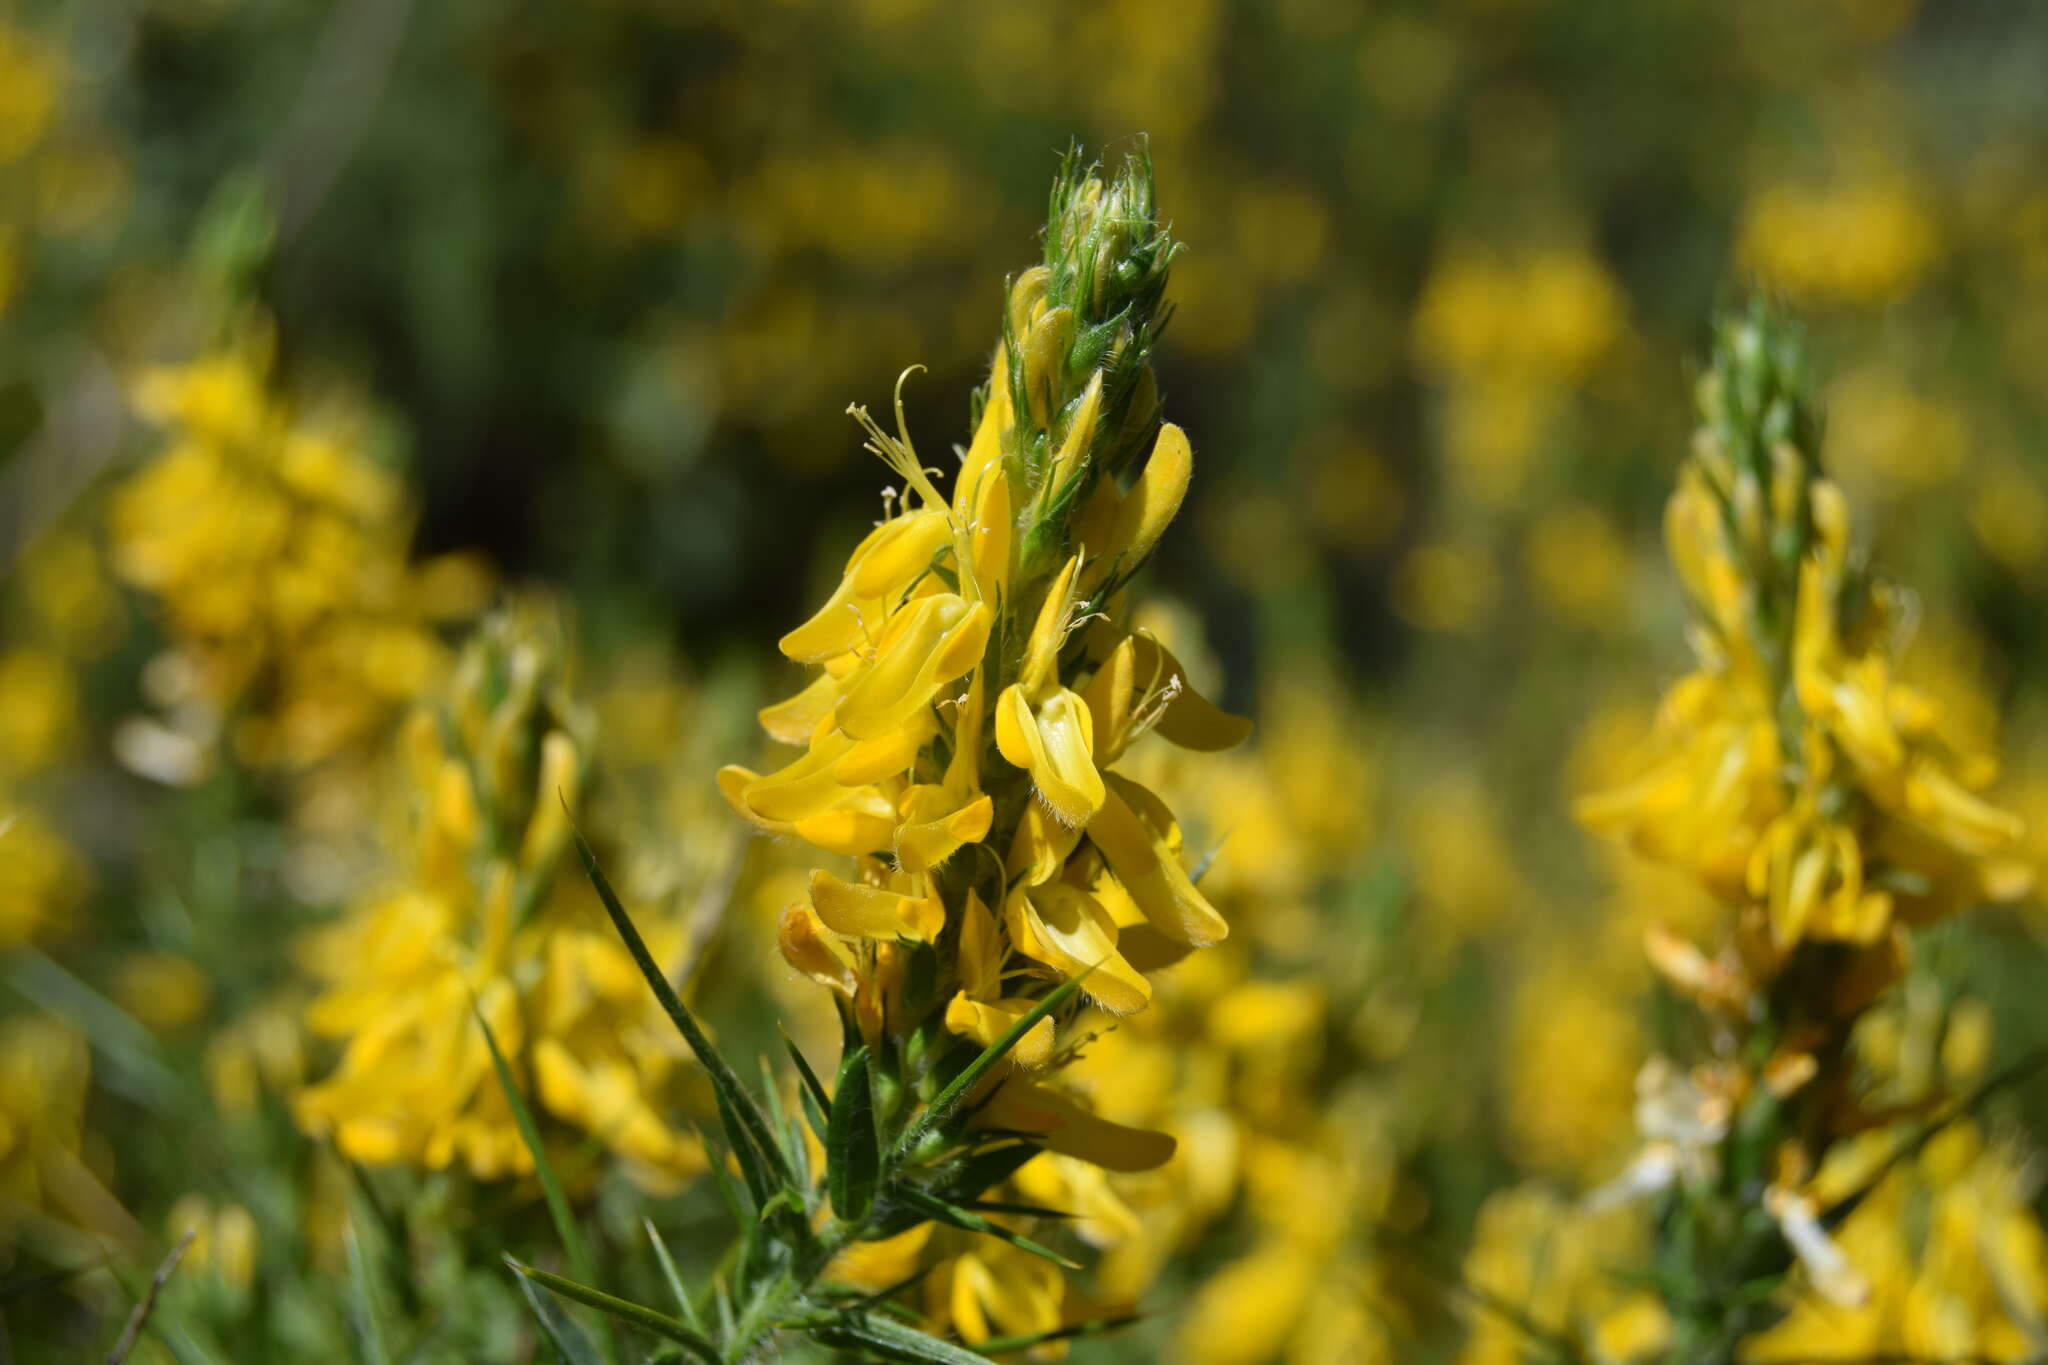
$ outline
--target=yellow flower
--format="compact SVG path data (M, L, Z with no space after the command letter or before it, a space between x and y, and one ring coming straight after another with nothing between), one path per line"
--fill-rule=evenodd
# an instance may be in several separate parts
M77 737L79 705L75 680L62 658L50 652L31 647L0 653L0 777L20 779L63 757Z
M1772 185L1754 198L1741 229L1740 255L1767 285L1798 297L1823 302L1877 304L1907 293L1933 263L1940 248L1936 232L1915 188L1897 175L1882 174L1815 187L1786 184Z
M1985 1143L1973 1122L1963 1119L1942 1134L1917 1158L1891 1170L1842 1225L1835 1236L1843 1260L1864 1283L1866 1292L1853 1301L1830 1300L1809 1282L1794 1282L1783 1321L1745 1343L1744 1360L1759 1363L1829 1353L1872 1354L1895 1349L1928 1358L2033 1359L2048 1318L2048 1240L2031 1205L2030 1184L2015 1153ZM1844 1145L1820 1173L1815 1185L1836 1197L1863 1186L1885 1154L1890 1138L1880 1134L1878 1143Z
M212 983L198 963L178 953L146 951L128 954L114 967L113 994L127 1011L149 1027L161 1031L174 1031L195 1022L206 1010L212 999Z
M344 1044L338 1066L294 1101L301 1126L333 1139L345 1157L368 1164L463 1165L481 1179L527 1174L533 1166L474 1016L480 1013L536 1109L604 1144L643 1187L668 1192L705 1167L701 1145L669 1124L687 1058L581 878L558 871L568 830L564 803L577 804L590 748L589 718L565 691L562 626L532 604L488 621L463 655L450 693L436 710L416 712L400 739L415 791L410 881L369 896L305 945L307 967L327 984L306 1012L311 1031ZM656 915L648 919L648 941L667 959L683 947L679 923Z
M1641 1263L1647 1249L1645 1221L1627 1208L1594 1213L1566 1202L1538 1186L1526 1185L1495 1193L1485 1203L1464 1269L1465 1279L1495 1302L1511 1305L1533 1325L1580 1344L1590 1358L1616 1362L1656 1360L1669 1345L1671 1322L1654 1295L1613 1274L1615 1267ZM1480 1303L1469 1310L1470 1332L1459 1365L1520 1365L1528 1342L1523 1325Z
M1128 1103L1137 1075L1105 1076L1084 1061L1097 1044L1082 1019L1146 1017L1158 970L1224 941L1230 930L1189 867L1195 855L1159 787L1133 777L1136 748L1164 743L1200 755L1241 744L1251 727L1206 700L1158 631L1130 615L1128 588L1181 508L1195 461L1188 435L1162 419L1150 358L1172 245L1153 218L1149 170L1135 157L1121 175L1063 177L1042 263L1013 279L969 445L944 493L905 432L899 397L893 434L856 408L869 447L895 474L879 523L854 547L822 607L780 639L783 655L819 670L796 694L761 710L764 731L801 753L762 772L732 764L718 774L719 791L748 824L853 862L810 871L805 899L781 909L776 940L786 963L830 992L846 1037L864 1042L907 1106L931 1102L946 1078L1000 1038L1062 982L1076 981L1085 1000L1035 1024L975 1095L966 1135L1027 1134L1042 1153L1012 1181L1024 1200L1073 1212L1079 1236L1119 1248L1142 1234L1110 1173L1145 1180L1176 1156L1178 1135L1158 1129L1159 1105ZM970 1343L1067 1326L1080 1303L1057 1268L987 1239L936 1244L926 1312ZM853 1258L863 1275L892 1247Z
M407 563L411 516L401 482L368 454L362 421L344 409L307 416L270 392L268 344L259 341L176 368L151 371L137 386L136 405L171 433L167 449L113 491L108 508L112 561L121 577L160 598L172 638L197 682L195 700L221 712L235 706L243 715L233 740L245 761L301 768L374 740L391 715L436 682L446 662L433 622L474 610L473 572Z
M238 1294L245 1294L252 1288L258 1263L260 1233L254 1218L244 1206L232 1203L216 1204L204 1195L189 1192L174 1203L165 1220L166 1236L174 1243L189 1233L193 1236L179 1265L187 1273L205 1273Z
M1749 916L1748 950L1768 973L1804 940L1876 945L1897 923L1924 924L1980 899L2011 899L2030 881L2016 857L2024 827L1977 794L1996 773L1992 757L1964 749L1932 699L1898 680L1895 594L1865 585L1848 573L1848 513L1840 489L1816 471L1810 418L1786 406L1786 432L1761 455L1745 452L1727 379L1717 370L1701 384L1701 435L1666 513L1667 541L1697 616L1697 668L1667 693L1641 777L1579 803L1580 818L1593 828L1625 837L1646 855L1687 868L1716 894ZM1748 322L1730 343L1740 355L1761 355L1767 344Z
M35 941L60 921L78 903L88 883L88 872L80 858L54 827L30 807L16 803L0 791L0 949Z

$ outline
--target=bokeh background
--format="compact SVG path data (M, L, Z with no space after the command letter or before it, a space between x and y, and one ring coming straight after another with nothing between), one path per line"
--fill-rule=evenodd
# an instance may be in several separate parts
M1146 136L1181 255L1158 366L1168 416L1193 436L1197 476L1151 576L1223 700L1258 717L1263 737L1190 819L1222 848L1214 876L1252 909L1227 982L1196 983L1183 1025L1251 1071L1291 1020L1322 1039L1286 1095L1234 1097L1249 1151L1308 1111L1368 1144L1334 1143L1360 1212L1456 1265L1487 1197L1524 1179L1569 1192L1611 1177L1632 1148L1632 1078L1659 1035L1641 928L1699 913L1683 891L1598 848L1571 823L1570 798L1616 772L1686 650L1659 515L1691 426L1690 386L1714 307L1763 289L1808 319L1827 418L1825 450L1876 562L1918 594L1912 670L2009 756L2001 794L2048 828L2048 224L2048 15L1991 0L1344 3L1113 0L1035 4L402 0L17 0L0 15L0 786L56 850L0 868L9 1018L62 1017L97 1049L70 1143L149 1237L201 1177L120 1122L149 1110L141 1075L200 1076L213 1039L299 971L248 926L319 924L377 841L277 875L319 819L211 776L168 786L131 723L166 710L149 668L178 633L110 552L106 503L167 441L134 399L145 374L262 330L274 390L349 413L358 446L404 490L389 517L404 557L473 556L501 583L554 585L592 655L637 662L700 709L660 754L710 764L759 753L744 712L796 680L772 651L876 512L882 477L844 408L885 407L901 370L909 429L933 464L969 435L967 393L985 374L1007 276L1035 260L1048 180L1070 140L1112 157ZM1174 1324L1279 1294L1260 1257L1290 1221L1286 1179L1248 1155L1181 1246L1144 1344L1209 1343L1219 1359L1319 1358L1309 1326L1365 1304L1442 1356L1463 1349L1461 1309L1385 1245L1331 1261L1342 1284L1236 1355ZM1931 944L1923 992L1985 1010L2002 1057L2048 1040L2039 919L1991 914ZM772 1014L739 971L707 989L712 1018ZM2005 1096L2009 1130L2041 1132L2048 1091ZM714 949L736 963L766 955L758 924ZM649 815L647 840L713 839ZM289 1150L291 1123L272 1115L266 1152Z

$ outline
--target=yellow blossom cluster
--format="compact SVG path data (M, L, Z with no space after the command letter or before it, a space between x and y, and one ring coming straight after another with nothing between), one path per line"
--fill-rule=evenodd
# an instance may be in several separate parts
M1229 749L1250 729L1197 694L1179 661L1153 633L1128 626L1124 590L1178 510L1192 467L1189 439L1160 418L1149 352L1172 246L1153 217L1149 168L1135 159L1113 178L1068 172L1057 191L1044 262L1013 280L989 387L949 497L939 493L908 440L868 424L870 446L904 482L903 499L856 548L830 600L780 642L785 655L823 670L801 693L761 713L770 736L805 748L793 762L764 774L728 766L718 779L734 809L757 828L855 859L852 877L815 869L805 899L784 911L779 940L787 961L834 992L849 1027L908 1088L924 1084L918 1057L991 1044L1055 985L1073 979L1096 1008L1119 1018L1143 1011L1154 995L1150 972L1224 939L1228 925L1190 875L1182 828L1156 792L1112 767L1148 733L1194 751ZM1108 1121L1056 1082L1071 1053L1048 1017L1016 1047L1015 1068L979 1107L977 1125L1032 1134L1054 1155L1076 1159L1053 1184L1099 1183L1087 1165L1127 1173L1160 1166L1175 1150L1168 1135ZM974 1291L988 1267L965 1258L950 1266L951 1320L969 1341L1045 1325L1010 1321L1061 1303L1055 1291L1004 1307Z
M1997 773L1993 756L1962 747L1936 701L1899 678L1900 599L1852 562L1847 501L1816 465L1816 430L1797 393L1796 355L1754 318L1731 324L1721 343L1728 358L1700 381L1701 429L1666 513L1666 539L1694 614L1697 666L1665 696L1646 767L1637 779L1581 802L1580 818L1655 859L1687 870L1731 907L1740 964L1707 964L1673 945L1660 964L1703 999L1770 982L1802 943L1837 943L1870 950L1871 978L1837 1004L1847 1008L1890 975L1896 930L1933 921L1975 902L2022 895L2031 879L2018 857L2021 821L1977 795Z
M294 1101L300 1123L357 1162L441 1168L458 1164L484 1180L527 1174L534 1164L495 1072L480 1017L540 1111L610 1147L636 1181L668 1190L704 1168L701 1145L668 1122L688 1060L581 878L559 869L572 809L588 779L592 739L588 717L569 690L564 629L552 610L531 601L491 617L466 648L445 695L415 712L402 731L400 757L413 803L411 861L401 881L367 895L339 922L311 936L302 957L325 987L306 1011L312 1033L343 1045L338 1065ZM671 957L682 941L671 918L650 926L650 942Z
M171 436L165 448L113 492L107 512L113 565L124 579L160 599L176 655L153 674L159 700L174 711L171 732L132 730L126 758L156 776L196 776L214 732L227 722L236 755L253 765L301 768L373 741L391 715L433 683L447 665L434 622L471 611L481 595L481 573L468 561L447 560L416 567L408 562L412 512L403 482L370 455L361 414L345 410L302 413L272 389L270 343L261 337L179 367L151 370L138 385L136 406Z

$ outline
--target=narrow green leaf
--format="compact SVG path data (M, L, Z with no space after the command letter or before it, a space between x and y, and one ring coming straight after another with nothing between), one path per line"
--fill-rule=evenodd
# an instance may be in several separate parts
M764 1097L769 1119L781 1141L780 1146L786 1164L794 1176L794 1189L807 1192L811 1186L808 1154L800 1126L790 1121L782 1103L780 1088L768 1058L764 1055L760 1059Z
M664 1280L676 1302L683 1321L692 1329L701 1333L704 1328L694 1300L683 1283L671 1254L665 1242L649 1219L642 1217L643 1228L652 1246Z
M770 1175L767 1160L754 1144L745 1122L738 1114L725 1090L714 1088L714 1097L733 1155L740 1165L743 1180L755 1211L763 1209L776 1190Z
M885 1317L863 1316L843 1319L830 1326L816 1329L813 1333L822 1343L839 1348L859 1350L884 1360L923 1363L927 1365L995 1365L987 1357L965 1347L931 1335Z
M345 1251L350 1277L350 1299L348 1316L355 1326L366 1365L390 1365L391 1356L369 1266L352 1221L344 1230Z
M801 1096L805 1101L807 1116L812 1118L814 1131L822 1138L827 1126L824 1117L829 1111L831 1102L826 1090L805 1056L785 1031L783 1037L786 1048L797 1069L802 1082Z
M523 1263L505 1255L505 1264L518 1275L564 1297L596 1309L610 1316L677 1343L711 1365L717 1365L721 1357L712 1342L680 1321L646 1307Z
M1039 1345L1087 1336L1094 1336L1134 1324L1142 1320L1142 1315L1133 1313L1088 1321L1041 1333L992 1338L980 1344L980 1349L987 1354L1005 1353L1026 1350Z
M956 1206L978 1213L990 1213L1061 1220L1071 1219L1078 1216L1071 1211L1057 1210L1034 1205L976 1198L955 1200Z
M523 1276L516 1276L519 1287L540 1325L566 1365L600 1365L600 1359L595 1348L583 1330L564 1310L554 1296L541 1293L532 1281Z
M868 1050L863 1046L847 1056L840 1067L830 1110L826 1140L828 1187L835 1214L844 1222L857 1223L863 1220L872 1206L881 1168L880 1141L876 1125Z
M1035 1241L968 1210L949 1203L913 1186L907 1186L892 1191L892 1197L933 1219L961 1229L994 1237L1011 1245L1054 1262L1068 1269L1081 1269L1079 1263Z
M542 1144L534 1117L518 1087L491 1028L472 998L472 1012L486 1041L500 1085L513 1112L519 1132L534 1161L536 1173L553 1223L571 1265L579 1276L590 1278L595 1274L588 1246L575 1219L564 1189Z
M1081 977L1063 983L1017 1020L1002 1036L979 1055L906 1127L894 1146L893 1155L900 1157L913 1151L927 1134L946 1122L979 1082L1017 1046L1032 1027L1071 1000L1080 988Z
M721 1100L722 1115L727 1108L769 1166L776 1184L787 1184L789 1177L767 1124L753 1098L682 1002L652 957L585 840L571 821L571 833L583 867L614 925L663 1008L703 1066ZM736 1152L744 1145L736 1135L733 1142Z

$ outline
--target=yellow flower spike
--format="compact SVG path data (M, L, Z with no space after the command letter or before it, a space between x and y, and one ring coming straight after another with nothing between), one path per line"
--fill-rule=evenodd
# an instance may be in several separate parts
M1028 771L1042 803L1062 822L1070 826L1084 826L1101 806L1104 798L1103 779L1093 759L1093 720L1088 707L1071 691L1061 687L1036 708L1027 703L1021 684L1011 684L997 700L995 729L998 749L1006 760Z
M850 682L836 711L838 727L852 739L875 738L907 722L914 713L931 702L939 687L968 673L981 659L991 626L991 613L986 603L969 604L955 594L941 593L919 599L901 615L905 621L899 632L892 621L892 639L868 669Z
M1086 1110L1065 1095L1012 1074L976 1115L976 1127L1036 1134L1049 1150L1086 1161L1110 1171L1132 1173L1155 1169L1171 1159L1177 1144L1170 1134L1113 1123Z
M1162 836L1146 826L1133 809L1133 801L1157 802L1149 792L1117 774L1108 774L1105 801L1088 823L1087 834L1152 926L1174 941L1200 947L1221 942L1228 934L1228 924L1195 887Z
M974 796L963 804L954 790L944 785L918 785L908 788L898 808L901 821L896 830L894 847L899 865L907 872L921 873L937 868L965 844L979 842L988 834L993 818L993 800L985 794Z
M1054 969L1067 979L1081 978L1083 992L1114 1014L1131 1014L1145 1007L1151 997L1150 983L1119 954L1114 920L1087 892L1063 881L1036 887L1018 887L1005 902L1005 923L1019 952Z
M945 924L945 909L935 895L915 896L874 886L846 882L821 869L812 871L809 884L812 905L823 924L833 932L848 937L882 940L911 939L929 942L935 940Z

